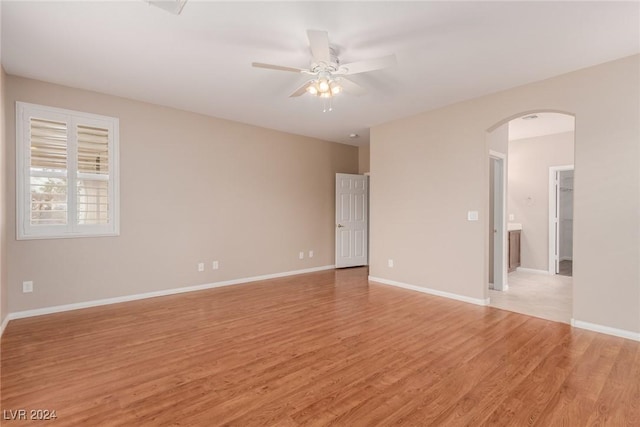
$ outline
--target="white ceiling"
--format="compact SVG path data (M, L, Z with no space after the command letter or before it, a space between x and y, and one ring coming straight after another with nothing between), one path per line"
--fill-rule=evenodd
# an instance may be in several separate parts
M370 126L640 52L640 2L291 2L217 2L189 1L179 17L138 0L125 2L22 2L2 1L2 63L8 73L121 96L322 139L358 145L368 141ZM326 30L343 63L397 54L397 67L352 77L370 92L360 97L342 94L334 100L334 111L323 113L320 99L306 96L291 99L287 96L307 79L301 75L250 67L253 61L304 67L310 65L306 29ZM357 132L361 138L350 140L348 134Z

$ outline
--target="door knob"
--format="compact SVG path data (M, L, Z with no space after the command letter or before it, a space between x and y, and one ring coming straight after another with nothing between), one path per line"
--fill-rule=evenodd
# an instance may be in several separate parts
M341 224L337 224L338 229L339 228L343 228L345 226Z

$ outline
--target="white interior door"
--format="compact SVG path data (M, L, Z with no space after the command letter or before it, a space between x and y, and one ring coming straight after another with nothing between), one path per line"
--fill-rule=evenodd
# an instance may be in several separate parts
M367 248L368 238L368 179L365 175L345 174L337 173L336 178L336 227L335 231L336 251L336 267L338 268L367 265L368 260Z

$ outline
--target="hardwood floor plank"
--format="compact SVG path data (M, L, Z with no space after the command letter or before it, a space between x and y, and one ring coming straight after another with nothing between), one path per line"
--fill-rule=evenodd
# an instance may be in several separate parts
M516 346L497 359L493 369L489 369L479 380L476 386L472 388L465 394L460 396L458 401L434 420L434 425L458 425L462 426L482 424L505 398L526 380L529 375L553 349L555 341L570 333L567 328L554 325L543 334L538 333L540 325L531 323L528 330L524 330L524 335L530 338L520 346ZM553 339L549 339L549 334L553 335Z
M399 399L398 394L410 384L413 376L417 373L422 373L431 368L436 375L429 376L435 381L439 378L437 362L445 363L449 346L447 342L451 343L459 340L459 335L452 333L454 331L448 331L448 335L451 339L441 339L442 347L434 351L432 346L426 345L414 350L411 354L420 354L423 355L395 369L388 369L374 384L381 390L374 398L361 403L354 407L347 406L343 403L344 408L339 411L334 408L334 412L342 412L337 421L345 422L362 417L366 418L372 424L379 412L387 414L394 398ZM456 351L461 353L466 352L473 348L473 342L465 339L457 347ZM454 358L455 353L449 355ZM426 339L425 343L430 342Z
M596 406L596 401L610 373L616 359L625 340L606 336L597 336L578 365L574 367L565 380L560 389L556 392L539 418L536 424L543 425L565 424L571 420L574 420L581 425L586 425L591 412ZM583 389L586 383L590 384L589 389Z
M598 401L596 415L590 418L591 425L626 426L636 426L640 425L640 349L636 344L629 341L625 341L624 346L618 359L612 370L611 381L616 384L615 389L609 384L605 384ZM596 416L600 416L604 412L608 415L600 424ZM635 359L630 359L635 347ZM623 406L619 402L629 402ZM606 412L602 409L606 408Z
M571 371L580 361L596 336L592 334L574 330L571 334L555 344L554 348L529 375L521 387L517 387L488 419L485 425L533 425L537 420L549 402L560 388Z
M480 374L484 375L492 369L499 360L504 351L505 342L507 347L518 347L524 344L529 338L529 334L522 334L521 330L527 322L536 322L532 319L527 319L522 323L515 323L508 329L501 330L497 328L493 332L501 331L496 335L491 335L482 341L486 344L481 346L474 345L473 350L466 350L466 357L453 357L456 363L443 365L444 370L437 369L436 381L425 382L424 376L409 380L416 383L415 387L419 392L419 398L407 399L412 388L411 386L400 394L401 400L405 402L402 408L394 413L383 422L387 423L394 422L412 423L421 422L427 425L435 425L439 417L445 417L446 411L455 406L459 396L462 396L476 386L481 378ZM452 398L451 393L455 390L456 398ZM436 362L432 365L438 367L440 363ZM504 325L507 321L499 322Z
M322 272L11 321L1 341L1 409L55 409L59 418L46 423L58 426L134 426L202 425L269 426L474 425L640 425L640 343L572 328L568 325L367 282L367 268ZM40 420L2 420L2 425L42 425Z

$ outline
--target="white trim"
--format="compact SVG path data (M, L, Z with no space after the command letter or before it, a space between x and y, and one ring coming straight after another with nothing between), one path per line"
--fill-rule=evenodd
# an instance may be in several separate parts
M120 232L119 205L119 118L106 116L16 101L16 240L23 240L113 236L118 236ZM82 177L78 173L77 135L74 130L80 125L97 126L108 129L109 174L106 179L108 183L109 223L96 225L80 225L77 216L77 182ZM32 174L30 170L31 143L29 118L34 116L47 120L63 121L67 126L67 168L65 173L53 174L47 172ZM46 175L65 177L67 188L67 223L58 225L31 225L29 217L30 207L29 184L31 176L42 176Z
M532 269L531 268L517 267L516 271L519 272L537 274L546 275L550 275L550 272L546 270Z
M628 339L636 341L640 341L640 332L634 332L610 327L591 323L577 320L571 318L571 326L578 328L592 331L605 334Z
M489 268L494 268L494 282L496 281L495 274L496 269L501 270L500 280L501 288L496 290L503 291L508 290L508 256L509 250L508 246L507 195L508 167L506 154L489 149L489 157L496 160L499 166L501 175L502 191L500 195L501 201L501 208L500 229L498 233L498 240L503 242L501 251L497 251L494 245L494 265ZM496 252L501 252L497 267L495 268L496 258L495 256ZM491 235L489 239L495 239L495 236ZM493 181L490 185L494 185ZM496 196L494 191L494 198Z
M555 215L557 207L557 197L555 193L556 177L556 172L574 170L574 165L563 165L561 166L553 166L549 167L549 186L548 190L549 192L548 215L548 275L556 275L555 252L556 245L558 241L555 228Z
M203 290L252 282L321 271L335 269L335 265L327 265L318 267L278 273L250 277L185 287L168 289L140 294L129 295L111 298L83 302L42 308L11 313L8 314L5 323L9 320L31 317L61 312L119 303L157 297Z
M488 285L488 289L491 290L497 290L493 288L493 283L489 283ZM502 291L508 291L509 287L508 284L505 284Z
M0 326L0 338L1 338L4 332L6 327L11 319L10 318L10 314L6 316L5 317Z
M402 288L437 296L443 297L460 301L477 305L485 306L489 304L489 298L483 299L473 298L457 294L447 292L414 285L404 283L386 279L369 276L368 279L370 281Z

